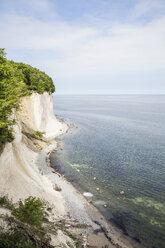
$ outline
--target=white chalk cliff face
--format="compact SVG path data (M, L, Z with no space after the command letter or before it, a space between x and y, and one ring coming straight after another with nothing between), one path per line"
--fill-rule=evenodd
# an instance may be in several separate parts
M47 93L45 91L45 93L41 95L36 93L33 93L30 97L26 97L22 99L22 110L23 114L20 116L23 122L23 118L25 118L28 126L34 128L32 129L42 131L46 133L45 135L47 138L54 137L55 137L60 134L58 133L66 130L64 130L64 125L59 122L54 115L53 108L53 97Z
M39 170L37 166L38 157L42 155L41 152L35 150L33 142L29 140L22 132L27 128L32 132L36 131L40 131L45 132L45 138L52 138L57 136L63 133L67 130L67 125L58 121L54 115L53 110L53 97L47 93L40 95L34 92L31 96L25 97L21 100L21 109L16 113L16 117L17 123L14 128L15 134L15 138L13 142L6 144L4 149L0 157L0 195L7 195L15 201L17 201L21 198L24 199L30 195L39 197L48 201L51 203L56 205L56 210L59 214L63 214L64 210L64 206L63 201L59 192L55 191L52 184ZM43 163L46 163L44 155L43 157ZM54 142L54 149L56 145Z

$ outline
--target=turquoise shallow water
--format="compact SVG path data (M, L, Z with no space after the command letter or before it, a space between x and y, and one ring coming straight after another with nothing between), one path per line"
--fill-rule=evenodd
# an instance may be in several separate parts
M57 169L71 180L81 192L90 192L93 194L92 201L101 211L105 216L122 229L124 233L133 237L140 242L146 247L151 247L160 248L165 247L165 155L165 96L94 96L90 95L86 96L54 96L54 107L56 115L75 125L72 132L59 138L64 144L64 149L51 154L51 161ZM96 180L92 179L96 176ZM124 190L124 194L120 193Z

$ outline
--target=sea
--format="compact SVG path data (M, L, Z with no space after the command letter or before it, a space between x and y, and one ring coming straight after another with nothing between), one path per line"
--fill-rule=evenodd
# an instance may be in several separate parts
M108 220L122 230L124 234L130 236L142 245L142 247L153 248L165 248L165 95L54 95L54 113L58 118L62 118L73 126L71 130L66 134L58 138L58 141L62 143L63 150L61 149L51 154L51 162L55 169L66 176L80 192L85 194L102 213Z

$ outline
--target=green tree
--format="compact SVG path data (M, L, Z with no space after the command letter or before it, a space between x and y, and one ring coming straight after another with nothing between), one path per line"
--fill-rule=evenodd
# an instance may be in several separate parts
M24 202L20 201L19 204L18 208L15 208L13 212L13 213L17 218L23 222L27 223L31 225L37 226L41 226L43 218L44 218L45 208L44 203L38 198L36 198L31 196L27 198Z
M13 140L14 139L13 132L13 126L15 122L14 114L14 108L15 110L19 107L18 101L20 97L31 94L34 90L40 94L46 91L50 94L55 91L55 87L51 78L43 72L37 69L25 64L21 63L16 63L13 61L7 61L6 56L5 50L3 47L0 51L0 152L4 144Z
M15 122L15 118L10 118L12 114L12 110L17 108L18 107L18 103L17 101L20 97L24 95L27 89L27 86L25 85L23 75L18 71L16 69L10 62L5 59L4 53L1 49L0 62L0 149L5 142L9 142L13 140L12 127Z
M33 91L31 90L36 91L40 94L41 94L45 91L49 92L50 94L54 92L55 91L55 87L53 83L53 80L47 75L43 72L37 69L25 64L21 63L17 63L17 67L20 71L21 70L25 77L25 82L28 88L28 90Z

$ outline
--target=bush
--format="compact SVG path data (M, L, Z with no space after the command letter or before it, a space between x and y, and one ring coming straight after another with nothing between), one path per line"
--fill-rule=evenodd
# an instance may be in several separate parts
M67 231L61 222L61 220L58 222L51 222L45 218L46 213L48 215L45 208L45 204L39 199L31 196L24 200L19 202L17 206L7 199L6 195L2 197L0 197L0 206L6 207L7 209L11 209L10 214L0 215L0 220L6 223L5 229L0 226L0 248L52 248L56 247L50 244L51 240L51 235L57 235L58 227L61 230L74 241L75 247L82 247L80 243L71 233ZM50 205L47 205L47 211L51 211ZM10 208L11 204L12 208Z
M36 131L31 134L29 135L33 138L38 139L42 139L43 137L43 135L45 132Z
M0 198L0 206L3 207L8 208L6 209L12 210L14 207L13 203L9 200L7 196L3 196L1 197Z
M29 240L26 240L26 236L23 236L22 234L15 230L16 231L10 232L0 232L0 248L33 248L37 247L33 244L33 242Z
M54 248L50 244L50 236L48 233L52 231L53 233L56 231L54 226L49 221L45 219L45 206L43 202L39 199L31 196L24 200L24 202L20 201L18 208L5 196L0 197L0 206L11 210L11 215L5 214L7 215L0 215L0 221L1 219L7 224L5 229L0 226L0 248ZM44 226L41 224L44 223Z
M4 206L7 202L6 196L2 196L4 197L0 197L0 206Z
M13 211L13 215L14 215L21 221L29 224L32 225L36 226L41 227L42 223L43 218L44 220L45 212L45 206L43 202L38 198L36 198L31 196L26 199L25 200L24 202L20 201L19 204L18 208L15 208Z

